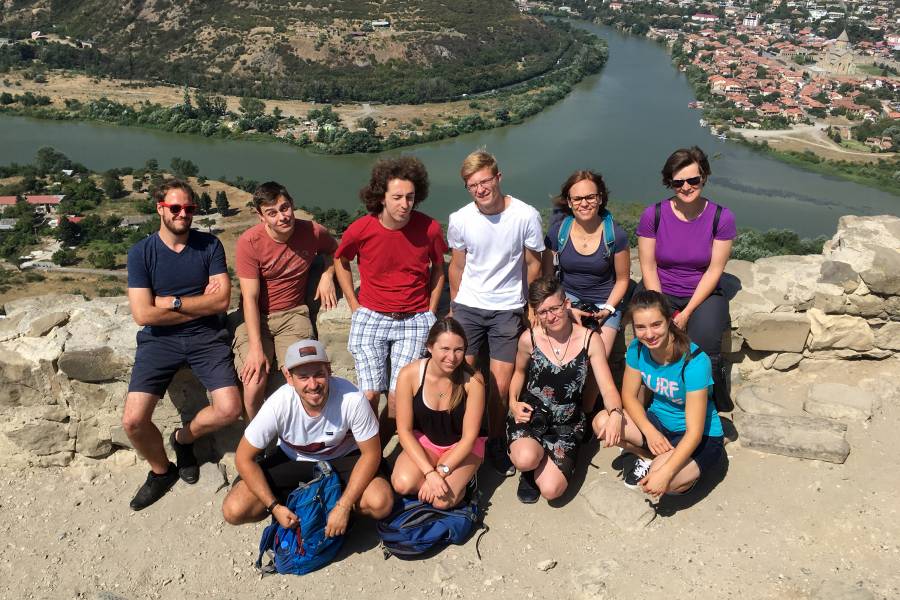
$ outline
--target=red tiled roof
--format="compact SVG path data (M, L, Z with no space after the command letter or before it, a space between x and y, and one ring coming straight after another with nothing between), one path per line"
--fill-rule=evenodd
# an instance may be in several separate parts
M26 197L26 201L30 204L46 204L57 205L62 201L65 196L63 195L30 195ZM0 205L14 205L16 202L16 196L0 196Z

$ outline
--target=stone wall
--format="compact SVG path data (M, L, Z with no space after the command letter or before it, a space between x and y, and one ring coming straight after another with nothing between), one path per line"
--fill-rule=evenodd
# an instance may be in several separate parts
M805 361L884 361L900 350L900 221L895 217L841 218L838 230L821 255L773 257L755 262L731 261L722 284L730 298L733 327L724 343L733 366L732 377L739 403L747 414L734 419L748 445L770 451L801 456L781 439L760 439L774 427L764 418L783 419L774 425L789 429L807 426L810 439L827 441L829 454L805 456L841 462L845 456L840 424L828 420L859 416L852 406L824 407L814 401L797 414L784 415L767 403L766 391L752 386L762 373L795 369ZM133 361L136 330L125 298L99 298L87 302L82 296L56 295L13 301L5 305L0 325L0 466L66 465L77 455L99 459L130 445L120 426L121 410ZM154 421L166 433L205 405L207 396L189 371L181 371L155 412ZM350 312L343 300L338 309L318 315L319 336L327 344L337 374L354 380L353 362L346 349ZM242 430L239 424L198 444L198 452L211 461L233 450ZM820 400L835 396L834 390L817 390L813 395Z

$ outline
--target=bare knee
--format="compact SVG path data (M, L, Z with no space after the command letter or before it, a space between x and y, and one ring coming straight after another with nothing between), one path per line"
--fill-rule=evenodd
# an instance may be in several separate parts
M561 478L558 480L547 483L539 483L538 486L542 496L547 500L552 500L558 498L564 494L568 486L568 482L565 479Z
M604 411L602 411L597 414L592 423L592 427L595 434L599 439L604 439L605 429L606 424L609 418L609 414Z
M214 405L215 412L219 420L223 425L235 422L243 415L243 403L238 395L233 398L219 402Z
M359 509L361 513L375 519L383 519L389 515L393 507L394 502L393 495L386 481L379 482L377 478L374 482L377 485L370 484L360 501Z
M222 508L223 519L229 524L234 525L240 525L247 522L247 512L246 508L235 495L235 489L232 489L223 501ZM237 485L241 485L240 481Z
M531 471L537 468L543 458L543 453L539 450L531 448L515 448L510 453L510 459L519 471Z
M410 495L418 492L420 485L419 478L411 476L410 473L397 470L395 470L391 478L391 485L396 492L401 495Z
M122 418L122 425L125 432L129 437L139 434L148 428L148 427L152 422L152 417L149 415L133 414L126 412Z

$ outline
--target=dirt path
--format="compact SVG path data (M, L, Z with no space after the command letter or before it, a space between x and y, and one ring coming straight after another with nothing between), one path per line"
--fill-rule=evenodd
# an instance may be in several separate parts
M893 159L898 153L873 153L856 151L841 147L828 137L824 130L824 125L800 125L788 130L731 129L732 132L742 134L747 140L758 141L765 140L771 145L780 150L790 150L799 151L810 150L826 159L835 160L845 160L855 162L876 162L883 159Z

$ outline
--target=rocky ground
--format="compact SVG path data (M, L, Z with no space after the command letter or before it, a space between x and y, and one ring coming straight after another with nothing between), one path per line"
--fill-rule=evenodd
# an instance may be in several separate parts
M861 381L878 392L879 401L870 420L849 420L847 436L851 451L844 465L765 454L743 447L740 440L727 445L728 469L689 496L651 506L642 494L625 489L618 476L624 460L613 449L587 450L572 491L559 504L520 505L515 499L516 478L503 480L484 468L480 474L489 531L481 538L421 561L384 560L371 522L360 521L336 563L304 577L274 576L261 579L252 566L263 524L231 528L221 520L220 505L225 493L223 475L215 464L204 465L201 481L192 488L180 482L160 503L138 514L128 508L128 500L144 478L146 468L131 451L119 451L103 461L79 457L67 468L0 470L0 598L242 598L313 594L333 597L469 598L487 593L496 598L680 598L696 594L727 598L863 599L900 597L900 525L897 496L900 485L900 461L893 445L900 422L899 360L846 363L807 362L789 373L768 372L764 379L743 384L785 389L788 400L810 383ZM225 466L229 480L235 471Z

